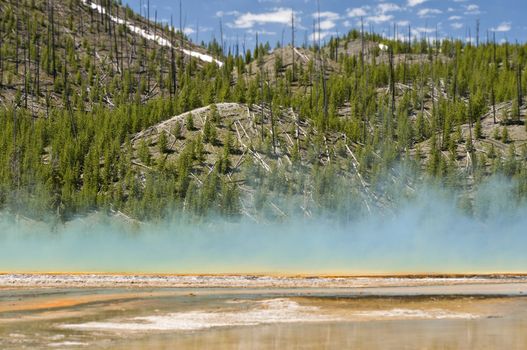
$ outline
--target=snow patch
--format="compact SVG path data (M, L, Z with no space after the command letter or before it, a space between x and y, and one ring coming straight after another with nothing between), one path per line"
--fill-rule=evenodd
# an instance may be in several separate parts
M114 22L118 24L123 24L127 26L129 30L139 35L148 40L157 42L161 46L172 48L173 47L178 50L189 56L197 58L205 62L212 63L212 62L216 63L219 67L223 67L223 62L213 58L212 56L195 51L179 48L174 46L166 39L159 35L155 34L151 34L145 30L141 28L134 25L130 22L114 16L107 14L105 9L101 6L88 0L80 0L83 4L100 13L107 16Z

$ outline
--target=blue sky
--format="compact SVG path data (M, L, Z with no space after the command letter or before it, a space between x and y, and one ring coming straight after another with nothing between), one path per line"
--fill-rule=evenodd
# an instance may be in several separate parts
M353 28L359 28L361 15L364 19L366 28L373 27L375 32L393 36L393 23L401 27L402 32L407 33L409 24L412 28L412 35L417 37L425 35L435 36L436 26L440 37L452 37L466 40L469 36L469 31L475 37L477 19L480 21L480 40L485 41L488 30L491 38L494 31L499 42L504 40L525 42L527 38L527 0L375 0L371 1L347 0L320 0L321 24L322 40L327 39L333 35L346 33ZM220 20L223 24L224 39L227 47L239 41L241 46L245 39L248 48L254 45L256 32L264 41L268 41L273 45L283 37L285 43L291 39L290 28L291 10L297 23L296 41L299 45L306 40L312 40L313 21L316 17L317 0L182 0L184 30L193 41L209 41L212 37L220 38ZM155 9L159 20L169 21L172 14L175 25L179 26L179 0L150 0L150 15L153 20ZM141 4L146 9L146 0L123 0L138 12Z

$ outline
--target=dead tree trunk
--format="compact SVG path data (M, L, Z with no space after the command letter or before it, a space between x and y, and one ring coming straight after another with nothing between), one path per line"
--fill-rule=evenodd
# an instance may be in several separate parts
M259 40L258 33L256 33L256 42L255 57L257 61L256 61L259 71L259 77L260 97L261 127L261 138L262 144L264 141L264 100L263 77L263 66L262 68L263 59L264 58L260 57L261 53L259 49Z
M113 34L114 48L116 61L118 69L120 68L119 49L117 42L117 32L115 23L112 21L111 20L110 25L113 26ZM121 68L120 74L121 80L122 82L123 76L123 72ZM118 16L118 14L115 15Z
M493 111L493 123L496 124L496 107L495 103L496 103L495 95L494 84L491 84L491 100Z
M291 24L292 48L292 81L295 81L295 28L294 17L294 13L292 10L291 15Z
M324 122L324 127L327 127L329 123L328 120L328 102L327 83L325 73L325 58L322 57L322 61L321 76L322 80L323 96L323 102Z
M18 0L17 0L16 9L15 31L15 73L18 77L19 59L18 61L19 43L18 45L19 39L19 14L20 8Z
M328 106L327 85L325 73L325 58L321 50L321 42L320 44L321 36L321 25L320 4L320 0L317 0L317 5L318 37L318 46L317 50L319 59L321 62L321 68L320 72L323 92L323 101L324 123L324 128L328 127Z
M390 82L391 102L391 118L395 117L395 81L394 62L394 58L393 47L390 47L389 52L390 75Z
M220 45L221 49L221 53L223 56L225 52L224 48L224 44L223 29L223 27L222 20L220 17L220 23L219 21L220 29L220 41L221 39Z
M28 55L29 35L29 19L28 22L28 28L26 28L27 34L27 39L23 49L24 69L24 108L28 109L27 108L28 104L28 79L29 81L28 74L28 59L29 61Z
M479 47L479 39L480 25L480 21L481 20L477 19L476 24L476 47Z
M493 111L493 123L496 124L496 105L495 89L494 84L491 84L491 100ZM492 72L494 78L496 75L497 68L496 55L496 47L495 36L495 32L493 32L493 63L492 67L493 71Z
M473 125L472 116L472 108L471 99L471 95L469 92L468 110L469 131L470 143L468 144L473 145L472 140L473 142L472 129ZM471 151L473 150L468 150Z
M121 72L123 79L124 77L124 63L123 63L125 55L124 54L123 39L123 35L126 39L126 25L125 25L121 28L123 29L120 33L119 37L120 51L120 58ZM125 12L125 18L126 18L126 10ZM125 19L125 23L126 23L126 19Z
M518 114L517 117L519 121L521 107L523 104L523 100L522 79L522 68L521 61L519 53L517 55L517 62L516 66L517 74L517 91L518 111L517 109Z
M56 70L56 55L55 38L54 17L54 9L53 2L51 2L51 29L52 49L52 66L53 80L55 84L55 82L57 73Z
M1 29L4 27L2 26L0 26L0 89L2 88L3 84L3 59L2 54L3 40L2 42L3 33Z
M174 37L174 32L173 19L171 15L171 29L170 33L171 53L171 87L170 91L173 98L176 94L177 86L176 82L177 78L176 71L175 55L174 44L175 46Z
M364 37L364 27L363 18L361 15L361 68L362 76L364 76Z
M453 82L453 101L455 104L457 97L457 84L458 66L458 59L457 50L455 49L453 50L456 50L454 59L455 61L454 65Z
M267 78L267 84L269 99L270 112L271 126L272 141L273 153L276 157L276 139L275 124L273 112L273 98L271 94L271 91L270 82Z
M36 52L36 61L35 65L36 69L35 80L35 95L38 97L40 94L40 43L38 39L37 40L35 44ZM1 71L1 66L0 69Z
M493 61L495 65L496 63L496 43L495 30L493 33Z
M13 183L16 187L17 191L20 186L20 172L19 155L19 151L17 143L17 133L18 123L16 110L16 106L13 106L13 144L14 150L12 158L12 165Z

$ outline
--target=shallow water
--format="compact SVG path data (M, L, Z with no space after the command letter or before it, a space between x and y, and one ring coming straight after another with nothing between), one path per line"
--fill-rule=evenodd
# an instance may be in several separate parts
M362 296L345 290L313 289L177 289L30 289L0 290L0 349L42 348L139 349L314 349L340 349L344 348L375 349L492 349L498 348L517 349L527 348L527 300L523 297L448 295L388 295Z

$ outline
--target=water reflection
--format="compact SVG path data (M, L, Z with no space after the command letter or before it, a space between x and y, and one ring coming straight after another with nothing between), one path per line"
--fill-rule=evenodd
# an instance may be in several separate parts
M527 349L527 300L521 297L480 297L460 296L440 297L436 296L418 297L349 297L326 295L320 291L284 291L280 294L266 294L265 290L242 291L172 290L90 290L0 291L0 349L42 348L139 349L342 349ZM80 301L77 305L70 300Z

